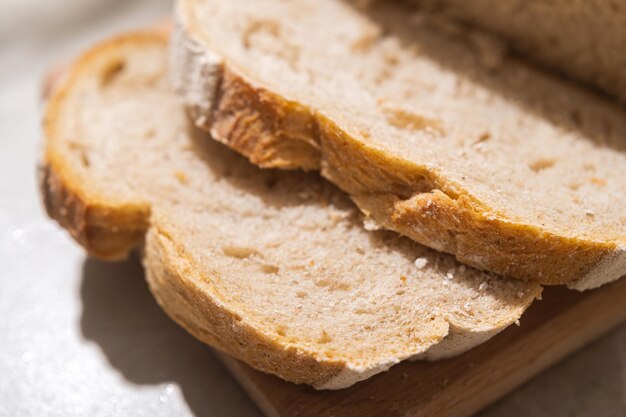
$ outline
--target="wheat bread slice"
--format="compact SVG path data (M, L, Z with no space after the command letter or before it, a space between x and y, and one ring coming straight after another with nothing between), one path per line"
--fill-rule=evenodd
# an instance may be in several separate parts
M463 263L516 278L548 284L565 284L580 290L596 287L621 277L626 271L626 140L626 110L582 88L542 72L507 54L503 45L481 33L465 31L451 23L407 12L395 2L354 2L331 0L287 2L276 0L243 1L178 0L175 13L176 28L172 43L172 78L197 125L262 167L320 169L323 175L343 189L376 224L398 232L432 248L454 254Z
M576 1L561 0L539 1L511 0L507 1L489 0L410 0L428 12L455 18L487 30L492 31L503 37L513 48L532 58L573 77L595 85L626 103L626 54L618 51L626 51L626 0L598 0Z
M260 170L239 155L195 131L176 95L168 87L166 34L158 32L141 32L107 41L82 55L52 94L45 113L45 152L41 173L42 192L48 212L93 255L105 259L121 259L135 248L140 247L150 289L168 315L200 340L252 365L293 382L310 384L319 389L344 388L408 358L435 359L457 354L482 342L519 319L522 313L541 292L540 285L502 278L461 265L450 256L433 251L390 232L368 232L361 227L361 215L344 194L315 174Z

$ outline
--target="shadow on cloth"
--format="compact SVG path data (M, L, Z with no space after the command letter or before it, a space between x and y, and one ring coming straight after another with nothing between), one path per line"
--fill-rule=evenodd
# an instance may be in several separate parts
M149 292L138 256L121 263L106 263L88 258L83 265L83 275L80 293L82 302L81 329L85 338L97 344L105 355L110 365L120 372L129 382L140 385L153 385L171 383L179 387L189 408L195 416L258 416L259 412L226 371L211 350L188 334L165 315Z

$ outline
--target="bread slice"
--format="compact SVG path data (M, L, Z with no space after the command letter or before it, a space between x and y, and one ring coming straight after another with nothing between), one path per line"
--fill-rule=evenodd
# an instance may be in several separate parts
M49 214L63 225L92 255L107 259L118 259L140 246L150 288L165 312L197 338L264 371L271 372L287 380L326 389L343 388L379 372L406 358L436 359L460 353L485 340L516 321L541 291L539 285L501 278L460 265L449 255L436 253L389 232L367 232L362 228L360 215L345 195L313 174L261 171L228 149L198 134L166 81L166 37L155 31L119 37L95 47L76 62L48 103L45 118L46 145L42 174L43 195Z
M610 0L575 1L561 0L552 1L444 0L410 0L430 12L457 18L500 35L517 50L552 67L583 81L594 84L610 94L626 102L626 54L616 51L626 51L626 0Z
M258 1L179 0L176 9L176 32L173 42L173 78L197 125L210 130L214 138L232 147L262 167L321 169L323 175L349 193L358 206L378 224L438 250L451 253L466 264L521 279L588 289L616 279L626 272L626 141L626 110L576 86L539 71L505 54L503 47L492 39L422 15L407 15L397 2L352 2L336 0Z

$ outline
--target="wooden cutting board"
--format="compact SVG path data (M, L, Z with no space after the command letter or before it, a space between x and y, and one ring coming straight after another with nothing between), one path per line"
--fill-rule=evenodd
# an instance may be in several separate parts
M409 362L400 364L386 372L341 391L317 391L309 387L291 384L271 375L259 372L240 362L222 354L222 360L267 417L297 417L348 416L352 417L395 416L462 417L472 415L579 348L626 320L626 278L597 290L580 293L559 287L545 288L542 301L538 301L523 315L520 327L512 326L486 343L458 357L436 362Z

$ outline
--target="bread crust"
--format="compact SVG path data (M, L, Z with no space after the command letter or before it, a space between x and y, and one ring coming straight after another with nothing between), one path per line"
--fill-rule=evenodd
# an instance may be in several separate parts
M143 238L147 227L146 220L149 215L145 207L121 206L113 207L89 201L81 193L74 189L72 184L64 181L64 175L52 167L52 163L47 163L40 168L40 186L43 203L49 216L58 221L61 226L68 230L74 239L86 249L90 256L105 260L118 260L126 258L133 249L137 247Z
M117 260L126 258L141 242L147 229L151 209L147 205L121 201L111 202L88 193L72 180L74 174L71 165L67 163L62 154L54 152L54 147L46 145L42 163L39 168L39 184L44 206L49 216L59 222L87 251L89 255L105 260ZM48 141L56 140L60 108L78 77L90 67L93 57L127 42L140 43L148 39L164 42L168 32L156 30L121 36L92 48L71 65L58 69L43 82L43 99L47 100L43 126L44 133Z
M565 236L519 220L508 218L506 214L498 212L428 166L411 165L364 144L328 117L302 103L291 101L257 84L251 76L220 57L219 49L208 50L209 46L195 38L193 34L202 33L185 16L185 1L180 1L176 12L173 42L172 77L177 90L181 93L197 126L210 132L212 137L247 157L252 162L265 168L320 170L323 176L349 194L362 211L384 227L395 231L429 247L452 254L463 263L510 277L550 285L564 284L579 290L590 289L618 279L626 272L626 268L603 268L603 277L598 277L596 266L612 258L614 265L623 265L626 260L626 247L617 243ZM213 73L212 78L199 84L187 75L191 73Z
M62 123L62 109L69 92L81 77L89 76L93 58L124 45L136 45L139 49L145 42L165 44L167 38L161 33L151 31L132 34L116 38L95 47L74 64L58 88L54 89L46 110L45 126L46 148L40 173L42 196L49 215L70 231L73 237L93 255L105 259L119 259L135 248L140 248L150 290L168 315L198 339L227 353L262 371L273 373L291 382L309 384L319 389L335 389L344 388L387 369L410 355L404 352L367 367L356 366L342 358L330 358L313 351L288 344L275 334L262 331L262 326L255 325L255 317L246 317L236 303L222 299L218 291L167 227L152 211L149 204L131 201L114 201L99 195L87 184L76 180L71 162L55 145L59 141L57 124ZM433 340L421 348L406 346L409 351L424 359L435 359L460 353L496 334L514 321L541 292L540 286L529 286L529 291L516 300L510 314L481 326L455 317L442 318L445 332L431 336Z

